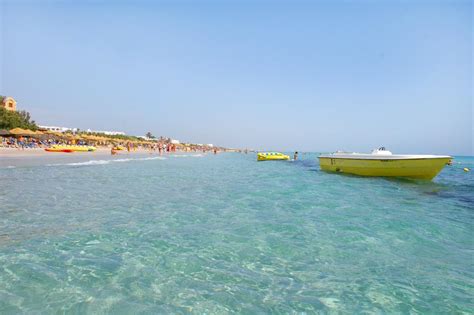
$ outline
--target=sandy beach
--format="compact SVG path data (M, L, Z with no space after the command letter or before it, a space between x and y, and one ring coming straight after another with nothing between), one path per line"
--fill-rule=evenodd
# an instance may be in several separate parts
M0 168L6 168L43 165L59 163L72 163L99 160L112 160L128 158L139 158L160 156L157 151L151 151L143 149L137 149L130 152L122 151L115 155L111 155L110 150L111 149L102 147L93 152L75 152L71 153L51 152L47 152L42 148L28 149L4 148L0 148ZM165 157L167 154L163 154Z
M94 157L111 155L110 148L98 147L96 151L92 152L75 152L71 153L53 152L48 152L43 149L45 148L30 148L26 149L8 148L0 148L0 158L12 158L31 157L54 156L67 156L71 157L84 156ZM130 152L124 151L119 152L117 156L123 155L146 154L158 154L158 152L154 151L147 150L139 148Z

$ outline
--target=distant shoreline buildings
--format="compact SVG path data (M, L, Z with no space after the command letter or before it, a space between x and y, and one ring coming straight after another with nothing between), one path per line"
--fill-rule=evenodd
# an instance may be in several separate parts
M70 132L68 131L75 133L79 131L81 131L87 133L96 133L108 135L126 135L125 132L119 131L111 131L93 130L89 129L85 130L81 130L78 128L60 127L56 126L52 126L38 125L39 128L45 130L56 132L64 133L65 132Z
M81 134L85 133L90 134L98 134L106 136L127 136L126 132L120 131L96 130L88 129L72 128L68 127L60 126L38 125L33 122L34 125L41 131L49 131L57 133L66 133ZM9 111L17 112L17 101L13 97L9 96L4 96L0 95L0 108L3 108ZM167 142L174 145L178 145L182 144L180 140L175 139L162 137L156 138L149 133L148 132L146 136L134 136L144 140L151 141L163 142ZM197 146L211 148L215 147L213 144L197 144ZM29 114L25 112L28 116L29 118Z
M11 97L5 96L7 97L3 97L1 102L1 106L7 110L12 111L16 111L16 104L17 104L16 100L12 97Z

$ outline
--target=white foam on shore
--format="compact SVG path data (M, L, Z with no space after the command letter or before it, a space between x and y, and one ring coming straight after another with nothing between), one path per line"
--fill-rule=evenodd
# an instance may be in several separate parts
M164 160L167 158L163 157L148 157L144 158L126 158L122 159L100 160L91 160L83 162L68 163L60 164L47 164L47 166L83 166L100 165L104 165L112 163L117 163L135 161L159 160Z
M170 155L173 157L185 158L186 157L204 157L204 155L202 154L194 154L190 155L184 154L176 154L174 155Z
M95 165L103 165L108 164L112 162L112 160L89 160L91 161L83 162L70 163L62 164L55 164L58 165L77 166Z

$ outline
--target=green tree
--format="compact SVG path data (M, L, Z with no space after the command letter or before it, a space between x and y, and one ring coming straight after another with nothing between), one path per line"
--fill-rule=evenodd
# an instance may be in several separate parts
M10 111L0 106L0 129L7 129L20 128L33 130L37 130L38 128L35 122L31 118L30 114L25 111Z
M155 139L155 135L154 137L151 132L147 132L145 136L150 139Z

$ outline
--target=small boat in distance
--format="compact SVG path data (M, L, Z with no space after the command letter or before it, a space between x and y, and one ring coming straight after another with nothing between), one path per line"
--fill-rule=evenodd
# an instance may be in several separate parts
M353 174L363 176L392 177L401 177L417 179L430 180L434 178L451 160L452 156L422 155L394 155L383 147L373 150L371 154L340 152L329 154L323 154L318 157L321 169L326 171Z
M262 161L281 160L290 160L290 158L289 156L282 153L276 152L262 152L257 154L257 161Z

